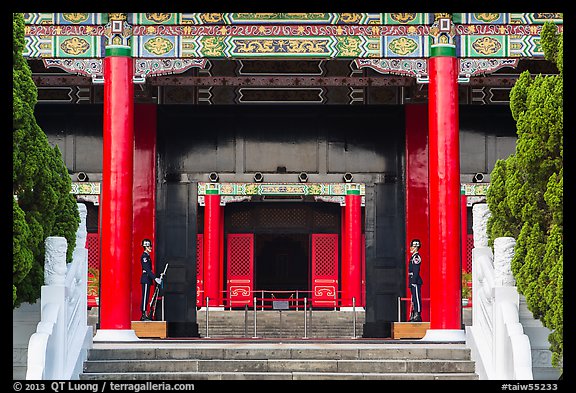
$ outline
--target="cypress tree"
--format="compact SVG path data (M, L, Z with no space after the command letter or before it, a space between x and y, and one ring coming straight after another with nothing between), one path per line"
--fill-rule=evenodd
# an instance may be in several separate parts
M49 236L64 236L68 243L67 258L70 263L76 239L76 233L80 220L74 197L71 193L71 180L58 148L50 146L47 136L38 125L34 117L34 110L37 100L37 89L33 82L31 71L26 60L22 55L24 48L24 21L22 13L13 13L13 197L13 308L24 302L34 303L40 296L40 289L44 282L44 240Z
M492 214L488 223L488 233L491 245L496 237L511 236L516 237L516 246L511 268L515 278L519 292L525 296L528 308L551 332L549 338L553 366L562 367L563 355L563 147L563 35L558 33L555 24L545 22L541 36L541 44L546 59L554 63L559 71L558 75L548 76L537 75L533 77L525 70L521 75L510 93L510 110L517 124L517 140L515 154L506 159L497 162L492 173L492 181L487 193L487 201Z

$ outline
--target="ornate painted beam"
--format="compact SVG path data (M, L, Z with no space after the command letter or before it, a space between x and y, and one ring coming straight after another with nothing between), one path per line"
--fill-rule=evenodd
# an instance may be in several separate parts
M159 25L165 26L183 24L192 25L260 24L264 25L279 24L294 24L337 25L341 26L352 25L407 25L430 24L434 21L434 13L324 13L320 12L306 13L253 13L126 13L129 24L152 26ZM561 22L563 17L561 13L453 13L453 23L490 25L505 24L541 24L546 21ZM25 23L30 24L64 24L83 25L106 24L110 16L106 13L25 13Z

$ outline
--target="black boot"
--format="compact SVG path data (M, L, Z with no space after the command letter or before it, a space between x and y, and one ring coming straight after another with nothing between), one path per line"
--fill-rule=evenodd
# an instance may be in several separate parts
M410 314L409 321L409 322L413 322L414 320L415 315L415 311L413 310L412 309Z
M414 317L413 322L422 322L422 320L420 312L415 312L415 313Z
M140 321L150 321L150 318L146 315L147 314L143 312L141 317Z

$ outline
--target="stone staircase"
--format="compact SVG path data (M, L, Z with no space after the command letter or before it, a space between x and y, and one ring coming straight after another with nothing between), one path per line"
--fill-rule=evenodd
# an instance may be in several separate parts
M354 312L350 311L318 310L309 311L298 310L283 311L273 310L256 310L256 330L254 326L254 310L209 310L208 317L208 330L206 330L206 313L203 309L197 312L197 319L200 336L204 338L333 338L356 338L362 336L365 314L363 309L358 309Z
M462 343L451 344L443 343L401 342L397 340L369 340L365 339L331 340L289 340L243 339L227 340L223 339L165 340L154 339L135 342L96 342L90 352L79 380L130 380L135 381L166 380L477 380L479 376L475 372L475 364L470 358L470 350Z

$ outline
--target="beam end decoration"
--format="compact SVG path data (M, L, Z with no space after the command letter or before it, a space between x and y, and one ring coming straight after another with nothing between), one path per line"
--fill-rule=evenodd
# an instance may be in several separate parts
M456 45L455 41L456 31L455 27L453 23L451 14L443 13L437 13L435 16L435 20L433 24L430 28L430 32L429 37L430 41L430 57L443 56L456 57Z
M106 42L105 49L105 56L124 56L131 57L132 55L131 41L132 35L132 26L127 21L127 15L120 13L109 13L109 22L106 24L104 33Z
M163 59L145 59L139 58L135 60L135 68L134 72L135 78L140 78L144 80L146 77L150 77L163 75L180 74L192 68L198 68L203 69L207 66L208 59L190 59L186 58L180 59L176 58L176 59L167 58Z
M374 59L360 58L355 60L355 63L358 68L370 68L382 74L388 74L401 75L415 77L427 76L427 63L425 58L413 59L394 58L392 59Z
M370 68L382 74L395 74L416 77L418 83L428 83L429 79L426 59L368 59L362 58L354 61L358 68ZM473 58L459 58L459 82L469 82L470 78L490 74L502 68L508 67L515 68L518 66L519 58L489 58L485 59Z

